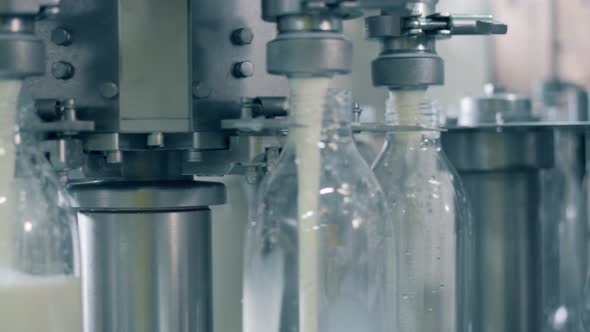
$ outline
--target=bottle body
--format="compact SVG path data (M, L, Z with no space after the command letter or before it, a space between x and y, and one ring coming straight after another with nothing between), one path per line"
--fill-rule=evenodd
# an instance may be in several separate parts
M387 318L391 317L384 288L391 286L391 264L387 264L387 238L392 233L385 222L387 215L384 198L375 178L354 145L350 128L343 128L337 125L327 130L325 123L319 141L301 139L314 136L306 132L310 127L298 123L298 127L290 129L288 143L275 167L261 185L255 217L248 229L245 265L244 296L244 332L339 332L386 331ZM319 164L303 166L314 159L308 149L317 152Z
M468 202L458 176L442 151L439 132L433 129L435 122L431 104L419 104L423 101L418 96L417 101L390 103L388 110L388 119L391 125L397 126L401 125L411 127L400 131L393 130L388 133L383 150L372 167L386 195L394 224L396 240L397 271L396 304L397 330L403 332L468 331L471 325L470 312L473 276L471 215Z
M542 250L542 265L543 331L560 331L577 332L584 331L581 315L585 274L588 268L587 253L587 223L584 199L583 182L583 166L580 162L579 156L583 149L582 138L574 132L557 130L554 134L555 146L555 165L553 169L544 170L541 174L541 210L540 214Z
M585 156L583 134L570 128L557 126L553 128L554 150L554 163L553 168L541 171L541 195L540 218L541 223L542 295L542 331L562 331L575 332L584 331L582 319L583 315L583 295L585 275L588 269L587 222L587 206L584 190ZM551 79L543 82L537 98L539 102L538 109L541 122L550 123L560 122L573 124L588 120L588 94L583 88L569 82L565 82L558 79Z
M1 82L0 87L0 112L3 116L3 123L0 127L0 162L3 166L0 183L0 321L3 329L22 332L37 331L59 332L82 331L81 291L81 283L77 271L77 234L69 198L54 175L44 156L36 149L35 145L23 142L16 125L17 98L20 88L20 82Z

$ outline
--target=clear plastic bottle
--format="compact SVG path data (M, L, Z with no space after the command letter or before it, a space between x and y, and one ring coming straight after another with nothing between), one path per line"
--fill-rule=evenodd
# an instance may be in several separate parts
M387 133L385 146L373 166L376 175L387 197L396 231L398 272L397 283L397 332L446 332L467 331L471 328L470 301L472 278L471 234L472 230L470 209L458 176L442 151L438 126L438 113L434 104L424 99L425 91L392 91L387 106L386 117L388 124L398 128Z
M553 332L557 331L578 332L584 331L582 316L584 281L588 266L588 244L586 206L584 190L584 135L576 129L564 127L554 127L554 167L541 173L541 210L540 214L542 243L542 298L543 312L542 331ZM588 120L588 95L583 89L572 83L555 80L549 80L542 83L541 95L536 98L541 102L537 110L543 122L548 123L560 122L573 124Z
M69 198L54 175L44 156L33 146L23 141L16 124L17 102L21 84L17 81L11 82L1 81L0 89L0 166L2 171L0 175L0 330L26 332L40 331L55 332L80 332L82 328L81 289L80 279L77 275L77 246L78 242L74 216L71 211Z
M392 229L387 225L387 210L381 190L369 167L359 153L353 141L350 125L352 107L350 95L342 92L330 92L326 100L327 84L321 79L302 79L291 83L291 118L293 123L287 143L277 164L261 184L257 210L248 230L245 261L244 300L244 332L347 332L388 331L385 326L392 315L387 302L387 288L391 286L393 260L387 257L387 245L391 244Z

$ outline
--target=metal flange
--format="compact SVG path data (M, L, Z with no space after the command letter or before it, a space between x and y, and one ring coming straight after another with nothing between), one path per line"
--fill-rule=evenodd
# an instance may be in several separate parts
M337 74L345 74L350 72L352 64L353 52L353 47L352 42L339 33L319 32L303 32L297 33L281 34L274 40L269 43L267 47L267 69L269 73L278 75L297 76L331 76Z
M357 18L362 16L362 11L357 0L264 0L262 3L262 16L265 21L272 22L276 22L280 17L294 15L322 14L329 13L343 19L348 19Z

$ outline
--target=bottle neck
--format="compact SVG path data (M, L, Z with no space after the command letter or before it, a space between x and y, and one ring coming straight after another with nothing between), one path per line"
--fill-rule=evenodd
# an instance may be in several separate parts
M429 128L438 128L438 108L435 103L427 99L425 90L391 90L386 105L386 120L387 124L395 126L411 126Z
M292 126L289 131L289 142L302 146L306 145L321 146L320 142L339 142L352 141L352 132L351 128L352 110L350 94L345 92L329 90L330 78L290 78L290 117Z
M394 139L399 142L422 144L439 144L440 133L436 130L439 126L438 119L438 108L436 104L426 98L426 90L391 90L386 105L386 121L388 125L405 128L396 130L392 129L387 136L389 140Z

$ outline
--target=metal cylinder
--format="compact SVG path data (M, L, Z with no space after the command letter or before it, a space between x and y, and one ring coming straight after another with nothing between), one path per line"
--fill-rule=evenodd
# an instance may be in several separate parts
M267 69L269 73L277 75L298 76L330 76L338 74L346 74L350 72L352 66L353 50L352 43L340 33L324 32L303 32L297 33L280 34L276 39L268 43L267 48Z
M121 332L134 331L157 332L212 332L211 255L211 213L208 205L220 204L225 201L225 190L223 184L190 182L148 183L134 182L102 182L73 185L69 188L79 204L78 219L81 247L85 324L85 332Z
M23 33L10 33L0 33L0 78L7 79L21 78L36 75L42 75L45 71L45 46L41 40L32 35Z
M474 322L473 331L490 332L539 332L542 318L541 289L542 285L541 228L539 214L541 170L553 166L552 141L553 137L550 130L530 128L505 128L499 131L494 128L480 128L472 130L456 129L443 134L443 146L453 164L457 167L473 207L474 223L475 260L477 264L475 273Z

